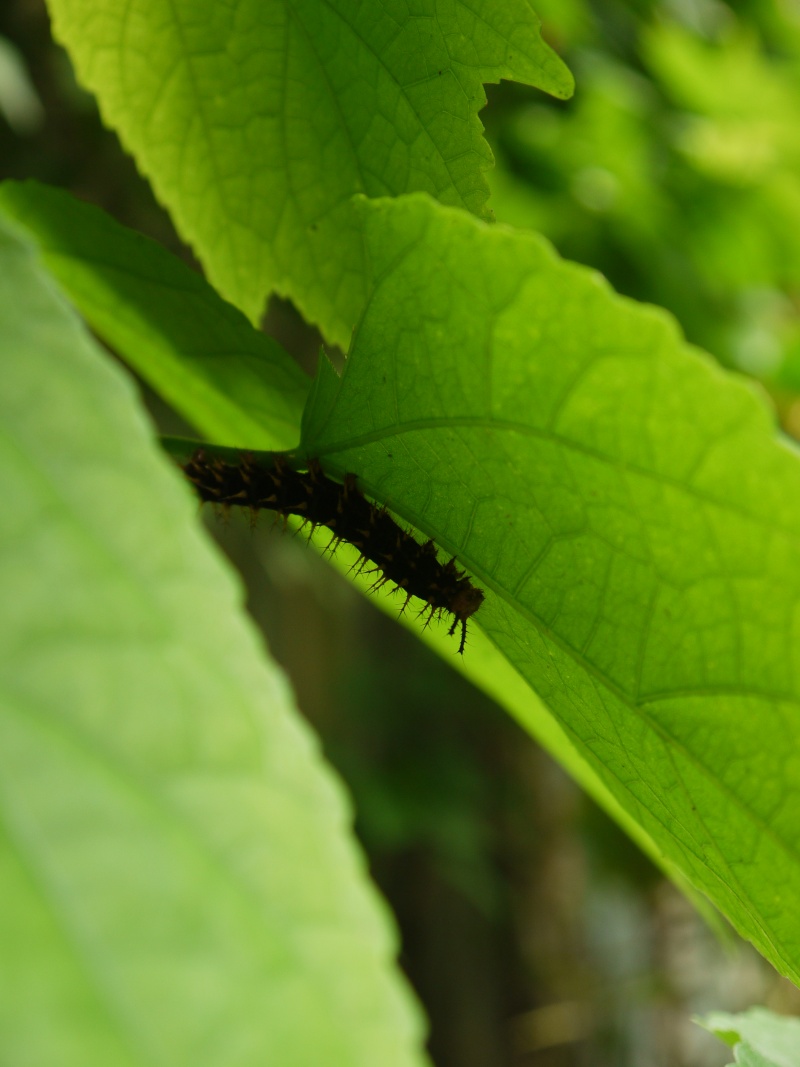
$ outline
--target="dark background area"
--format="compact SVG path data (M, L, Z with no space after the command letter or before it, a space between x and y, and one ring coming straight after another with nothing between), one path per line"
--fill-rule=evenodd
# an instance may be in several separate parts
M235 516L223 524L209 517L209 528L244 577L252 616L293 683L300 704L353 795L359 832L376 880L392 906L403 934L402 962L432 1021L431 1053L438 1067L720 1067L731 1059L724 1047L689 1021L691 1014L763 1003L775 1010L800 1012L800 994L732 934L721 939L615 826L516 724L413 637L368 603L297 538ZM791 376L796 300L791 269L757 281L762 302L753 313L749 282L720 281L690 219L717 199L744 202L741 186L694 171L669 138L675 108L637 52L642 30L665 13L665 4L542 2L548 37L588 86L571 104L557 104L516 85L493 87L484 120L498 158L493 204L499 218L545 229L564 253L597 266L625 293L666 304L679 313L692 339L706 343L725 364L740 366L754 315L767 316L781 350L764 377L791 428L795 402ZM68 189L194 262L134 165L100 121L93 100L75 85L68 58L52 41L44 5L38 0L3 0L0 20L0 177L36 178ZM765 57L775 52L773 5L715 3L666 12L705 41L702 19L728 27L738 14L760 33ZM310 371L321 339L289 305L272 302L264 326ZM650 222L630 201L651 168L659 199ZM174 417L142 389L159 426L174 430ZM644 112L629 104L638 92L647 104Z

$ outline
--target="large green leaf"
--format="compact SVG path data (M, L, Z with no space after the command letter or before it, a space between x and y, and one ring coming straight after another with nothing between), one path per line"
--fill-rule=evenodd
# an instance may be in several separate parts
M0 210L22 223L35 238L47 266L90 324L166 401L215 441L254 448L289 448L297 442L301 414L311 381L273 339L254 329L240 311L225 302L203 278L155 242L115 222L108 214L55 188L33 182L0 184Z
M362 204L373 283L342 380L329 369L320 375L304 418L304 448L334 474L356 471L363 487L463 561L488 595L476 621L509 663L541 696L578 752L668 859L713 900L783 973L800 978L800 677L797 660L800 590L800 464L795 448L777 438L771 416L757 392L684 343L669 315L616 297L597 274L558 259L545 241L531 235L486 225L421 196Z
M364 297L363 248L346 202L353 193L381 196L422 189L446 203L484 214L488 191L482 172L492 160L476 114L486 101L481 83L512 77L564 97L571 92L571 78L561 62L540 39L538 21L527 0L430 0L354 4L348 0L247 0L232 5L210 0L128 0L48 0L56 33L68 48L82 82L97 95L105 119L114 126L201 259L215 287L251 317L258 316L271 289L290 296L330 339L346 345Z
M109 343L211 442L251 449L298 444L300 415L294 378L282 376L284 364L270 359L269 341L247 326L253 338L246 337L230 308L197 278L186 278L186 268L158 247L123 228L101 212L61 192L31 182L0 185L0 208L22 223L36 239L47 264L102 338ZM671 876L680 883L680 876L644 831L615 800L531 690L496 649L475 630L468 657L458 665L478 685L521 719L546 747ZM333 561L366 591L373 583L373 577L351 573L357 557L342 546ZM426 629L423 638L452 661L453 644L441 631ZM383 598L378 606L396 616L396 603ZM401 620L419 633L418 623L407 613ZM196 331L193 321L199 310L202 329ZM223 339L209 350L208 337ZM192 298L196 292L202 298L199 307Z
M172 1064L303 1067L318 1062L345 1067L421 1065L419 1017L393 965L394 937L349 836L349 808L295 711L281 675L268 662L241 610L242 594L197 527L195 501L154 445L130 384L90 338L21 241L3 226L0 232L0 308L4 361L0 409L0 476L5 504L0 515L0 793L0 944L0 1062L18 1067L106 1067Z

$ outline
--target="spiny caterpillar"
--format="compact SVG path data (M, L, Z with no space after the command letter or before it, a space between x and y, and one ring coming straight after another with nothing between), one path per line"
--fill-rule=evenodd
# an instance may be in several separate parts
M454 618L448 634L453 635L460 623L461 631L458 653L463 654L466 641L467 621L481 606L485 595L456 567L455 558L444 564L437 559L435 542L420 543L398 525L386 511L369 502L358 488L355 474L346 474L342 485L324 476L318 460L309 460L307 472L296 471L279 457L271 467L258 463L249 455L242 455L238 463L229 462L199 449L183 467L185 474L194 485L202 501L224 506L243 506L255 511L266 508L285 516L296 515L313 526L325 526L333 532L332 548L346 540L361 553L361 568L370 561L381 574L372 587L376 589L390 581L407 595L401 613L413 596L427 602L420 614L427 614L426 626L434 618L448 611Z

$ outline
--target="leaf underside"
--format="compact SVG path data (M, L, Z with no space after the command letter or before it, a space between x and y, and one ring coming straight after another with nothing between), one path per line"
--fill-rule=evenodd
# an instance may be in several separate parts
M395 201L360 203L374 283L342 378L320 373L305 413L303 447L334 474L357 470L364 491L387 503L466 566L488 596L475 621L512 666L543 699L580 755L665 856L788 976L800 977L800 683L797 633L800 592L800 464L795 447L777 437L771 415L757 392L684 343L668 314L619 298L592 272L560 260L539 237L483 224L417 195Z
M121 225L104 212L58 189L38 183L6 181L0 184L0 209L34 237L44 262L93 329L166 401L213 442L260 449L286 449L297 444L302 410L311 382L276 341L254 329L242 313L224 301L208 282L157 243Z

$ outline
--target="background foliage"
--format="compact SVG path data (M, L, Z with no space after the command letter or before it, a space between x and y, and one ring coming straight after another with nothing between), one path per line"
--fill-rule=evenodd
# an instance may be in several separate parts
M788 408L797 383L798 116L800 85L798 25L791 5L766 0L749 3L590 3L577 0L539 5L551 38L576 74L581 92L563 109L507 91L486 114L497 154L492 180L497 218L536 229L552 237L563 254L600 268L618 290L673 310L690 340L703 346L724 362L766 381Z

